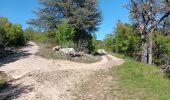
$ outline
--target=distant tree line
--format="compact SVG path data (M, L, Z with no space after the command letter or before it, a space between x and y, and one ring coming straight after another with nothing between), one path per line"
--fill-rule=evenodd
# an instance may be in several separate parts
M119 21L117 24L115 29L113 33L109 34L107 34L102 42L100 42L101 47L105 48L108 51L114 52L115 53L124 54L124 55L132 57L139 61L141 61L142 51L142 44L140 31L138 30L137 26L135 26L131 24L123 23ZM158 65L163 65L167 63L170 55L170 35L164 35L162 30L161 29L157 29L154 33L153 38L153 46L152 50L153 50L152 54L153 60L153 64Z
M129 24L123 23L119 21L114 32L114 36L113 34L109 34L105 37L104 42L107 47L105 48L111 50L114 52L124 54L130 56L131 56L142 62L145 62L151 64L162 65L168 63L169 63L170 51L170 1L168 0L130 0L130 3L126 6L130 13L132 24Z

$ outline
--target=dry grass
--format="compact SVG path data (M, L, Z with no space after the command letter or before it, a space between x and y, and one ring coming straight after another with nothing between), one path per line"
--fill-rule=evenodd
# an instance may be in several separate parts
M0 73L0 90L4 89L6 87L7 83L6 80L7 82L7 77L5 73L1 72Z
M116 98L111 95L111 87L110 89L112 80L113 79L109 70L99 70L101 71L97 71L92 74L88 76L87 80L85 80L85 81L81 83L80 87L78 87L78 91L77 89L75 94L75 100L113 100Z
M68 55L63 54L58 52L52 51L52 48L55 47L49 44L39 44L41 43L37 44L40 46L40 49L38 53L36 54L39 56L49 59L55 59L68 60L76 62L85 63L93 63L101 60L100 56L96 56L90 55L79 57L72 57Z

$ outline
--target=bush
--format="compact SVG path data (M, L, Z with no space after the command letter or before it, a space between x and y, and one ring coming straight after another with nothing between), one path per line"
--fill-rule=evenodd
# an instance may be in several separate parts
M4 48L8 46L16 46L14 47L19 46L21 46L25 44L26 43L26 39L24 33L22 29L22 26L18 24L13 24L9 22L7 18L3 17L0 17L0 46Z
M27 40L33 40L34 34L38 33L32 28L30 27L25 29L24 34Z
M90 35L88 39L89 39L88 42L89 42L88 46L89 54L91 54L95 55L97 51L98 47L97 41L95 37L94 39L94 37Z
M63 47L74 47L73 36L74 38L75 31L73 27L70 27L66 22L64 23L58 27L58 28L56 32L56 39L59 44Z
M18 24L12 24L9 30L9 33L7 34L7 38L9 38L9 45L12 46L23 46L26 42L26 38L22 29L22 26Z
M37 33L33 35L33 40L36 42L40 42L44 43L48 42L49 38L47 34L45 33Z

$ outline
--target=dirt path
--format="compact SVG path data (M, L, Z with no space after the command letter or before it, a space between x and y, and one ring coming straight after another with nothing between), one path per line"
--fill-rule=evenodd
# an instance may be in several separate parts
M0 61L3 64L1 68L0 66L0 71L3 71L9 75L13 79L11 82L11 86L5 90L1 93L0 94L0 99L4 98L7 99L28 100L71 100L75 98L75 96L73 92L73 90L76 94L75 89L79 87L84 83L89 80L89 76L90 76L98 71L105 70L109 69L110 67L115 65L119 65L123 63L123 60L119 59L108 54L109 55L102 56L102 60L99 62L91 64L86 64L71 62L72 61L52 60L47 59L34 55L38 52L39 48L36 44L35 44L31 42L30 41L28 46L24 48L18 53Z

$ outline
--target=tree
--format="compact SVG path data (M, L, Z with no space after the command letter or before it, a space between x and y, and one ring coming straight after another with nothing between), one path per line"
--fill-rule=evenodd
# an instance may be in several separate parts
M75 28L75 32L76 32L74 39L74 41L77 45L78 50L83 49L84 44L88 44L88 40L89 34L93 34L97 29L97 26L100 24L101 20L101 13L98 7L98 0L40 0L40 4L44 7L41 8L37 11L35 13L38 17L37 19L33 19L28 22L30 24L39 27L37 28L42 28L48 30L54 30L58 28L64 21L67 21L70 26ZM85 46L85 48L89 48L87 47Z
M115 35L113 34L106 34L106 35L103 41L104 43L103 47L104 45L104 47L107 51L111 51L115 52ZM100 44L101 44L101 43L100 42Z
M130 56L134 56L133 55L138 53L140 51L138 50L140 41L139 42L139 37L138 33L135 33L135 30L133 26L129 24L126 24L125 22L125 24L119 21L116 27L115 34L115 50L116 52Z
M165 36L160 29L155 32L156 33L154 37L153 52L153 58L154 58L153 60L154 64L159 66L160 65L168 64L167 63L168 58L169 60L170 50L170 35L167 35Z
M155 31L159 26L160 28L161 22L162 22L170 15L169 6L169 0L135 0L131 0L129 5L127 7L130 11L133 22L139 26L140 34L141 32L142 49L141 60L142 62L146 62L150 64L152 64L152 54L153 36ZM164 22L163 29L165 29L167 25L168 24Z

